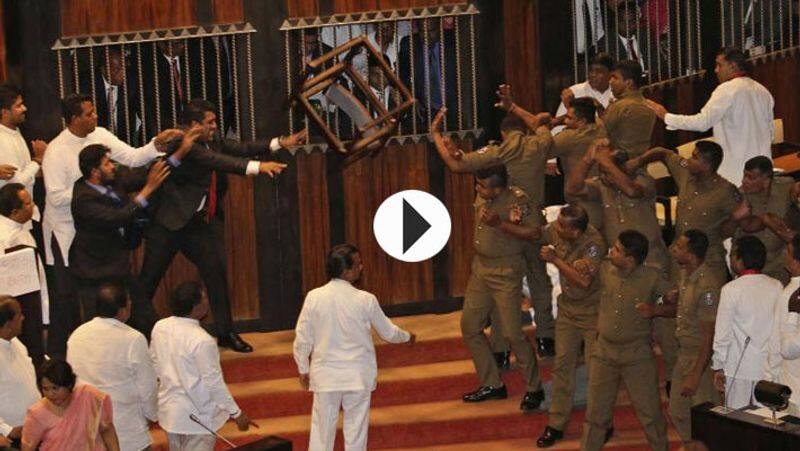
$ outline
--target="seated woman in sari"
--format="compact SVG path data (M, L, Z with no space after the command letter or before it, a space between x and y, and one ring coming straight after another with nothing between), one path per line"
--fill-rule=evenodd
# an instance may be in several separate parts
M75 385L76 377L69 364L62 360L51 360L45 362L41 367L38 383L44 397L29 408L23 425L22 440L22 451L35 451L38 447L41 451L60 450L105 451L119 451L119 445L112 419L112 406L110 397L104 393L89 385Z

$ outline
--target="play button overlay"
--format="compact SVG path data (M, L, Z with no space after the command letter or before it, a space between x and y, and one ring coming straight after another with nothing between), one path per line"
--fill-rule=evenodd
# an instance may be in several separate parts
M407 190L396 193L385 200L378 209L375 215L373 223L373 232L376 239L383 250L394 258L406 262L417 262L429 259L438 253L446 244L449 238L451 230L451 221L448 211L439 199L428 193L416 190Z

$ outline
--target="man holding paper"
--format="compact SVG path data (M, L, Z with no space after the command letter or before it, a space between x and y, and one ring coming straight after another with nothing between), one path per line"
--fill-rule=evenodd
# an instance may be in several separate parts
M31 195L21 183L10 183L0 188L0 258L4 258L9 250L13 249L17 250L27 248L36 249L36 242L27 226L33 215L35 207ZM38 287L31 292L9 293L17 296L22 308L22 312L26 319L20 339L27 347L34 362L38 364L43 360L44 354L42 335L43 316L46 323L48 316L48 294L44 270L40 261L34 251L30 256L35 262L35 266L31 265L31 271L35 272L34 279L39 279Z

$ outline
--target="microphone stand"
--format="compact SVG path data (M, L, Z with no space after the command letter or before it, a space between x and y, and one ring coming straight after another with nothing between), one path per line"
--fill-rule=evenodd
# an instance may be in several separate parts
M196 423L208 431L219 439L226 443L231 449L236 448L236 445L208 427L197 418L194 414L190 414L189 417L192 421Z
M721 415L726 415L731 412L736 410L728 407L728 400L730 391L738 373L741 364L745 353L749 345L751 339L748 335L746 338L744 346L741 353L735 370L730 384L728 384L726 379L726 389L725 394L724 405L715 407L710 410Z

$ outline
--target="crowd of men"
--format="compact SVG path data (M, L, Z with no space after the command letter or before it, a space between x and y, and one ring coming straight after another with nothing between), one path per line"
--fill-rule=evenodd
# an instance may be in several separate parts
M449 170L474 173L476 190L474 243L475 255L465 297L461 328L481 385L463 397L464 402L480 402L509 396L500 375L508 366L508 349L512 350L528 387L519 407L525 412L539 408L545 398L534 352L520 325L521 288L525 277L532 297L539 355L545 356L554 344L553 381L548 423L536 445L548 448L563 438L572 411L578 365L582 355L588 370L588 396L581 448L599 450L613 434L613 410L621 381L653 450L667 450L668 442L654 342L658 344L666 372L664 379L670 419L684 442L692 441L690 408L705 401L736 408L754 404L753 385L764 379L789 385L793 390L790 410L800 414L800 387L797 383L800 306L800 239L796 222L800 184L777 174L771 162L774 100L769 92L751 77L746 55L736 48L723 48L716 57L716 72L720 83L703 109L696 115L676 115L641 94L642 66L633 60L614 61L602 53L593 59L587 81L563 90L559 117L530 113L514 103L510 85L498 87L499 106L508 112L501 125L502 142L466 154L439 131L445 111L440 111L432 126L432 139ZM654 161L665 164L677 192L674 239L667 243L656 210L657 185L646 169ZM690 158L664 148L650 148L653 130L660 118L671 129L705 131L713 128L713 139L697 141ZM564 192L567 203L549 225L542 214L547 161L556 157L565 179ZM558 269L557 316L553 321L546 263ZM491 337L484 333L491 324Z
M586 82L563 90L560 117L530 113L514 103L510 85L498 87L498 106L509 112L501 125L502 143L465 153L439 131L448 111L441 107L431 126L431 138L448 169L475 174L475 253L460 325L481 385L462 400L473 403L508 397L501 375L512 351L527 384L520 408L526 412L539 409L545 398L535 353L520 325L522 286L527 279L537 327L537 352L555 357L548 424L536 444L547 448L563 438L572 411L577 367L582 357L588 368L588 400L582 442L583 449L600 449L613 434L613 410L622 381L652 448L667 450L666 420L662 412L658 368L651 340L657 343L666 368L665 385L671 420L685 442L691 439L690 407L708 400L735 408L753 404L753 387L759 379L777 380L795 389L791 409L799 414L800 296L800 184L776 175L771 160L773 98L767 90L751 78L745 53L727 47L718 53L716 70L720 84L703 110L692 116L674 115L642 95L642 65L597 54ZM0 86L0 249L8 253L31 247L44 263L37 262L38 291L0 298L0 371L2 378L0 413L0 446L14 440L24 449L57 445L64 431L50 431L36 418L42 404L57 410L72 394L76 378L107 393L115 411L113 428L101 419L93 440L103 440L108 449L139 450L149 447L148 421L158 421L167 432L171 449L213 449L215 439L199 423L215 430L232 417L243 431L252 423L232 398L221 377L218 344L243 353L253 349L233 331L227 288L220 202L225 192L225 174L278 175L286 165L259 159L278 149L303 143L304 132L259 143L240 143L219 139L215 105L196 99L182 106L180 128L164 130L136 150L100 126L91 96L73 93L62 100L65 129L49 143L34 140L31 153L18 128L27 116L22 94L10 86ZM365 449L369 394L374 389L376 370L369 325L390 342L415 340L386 319L373 295L353 288L363 270L357 248L335 247L327 257L330 283L309 293L298 324L295 352L303 386L315 392L311 439L313 449L329 449L340 406L351 414L345 440L355 449ZM178 250L196 264L205 284L185 283L170 294L172 316L158 321L151 300L164 273ZM678 199L673 241L667 244L655 211L656 183L645 169L652 162L663 162L673 179ZM701 131L714 128L714 139L697 142L690 159L650 144L658 118L671 128ZM559 158L567 203L549 225L543 216L545 173L552 158ZM557 267L560 287L554 316L547 264ZM33 185L41 171L46 195L43 215L33 200ZM129 257L144 239L142 270L134 276ZM210 309L214 317L216 340L199 325ZM51 359L38 379L33 369L47 355ZM340 312L360 327L330 320ZM343 336L359 345L343 353ZM49 323L47 343L43 343L42 323Z

